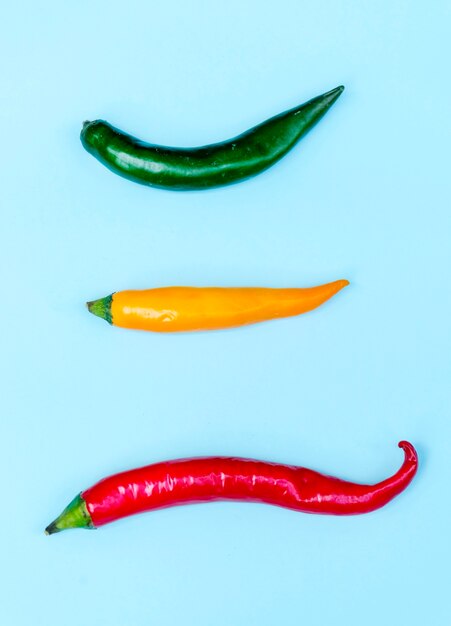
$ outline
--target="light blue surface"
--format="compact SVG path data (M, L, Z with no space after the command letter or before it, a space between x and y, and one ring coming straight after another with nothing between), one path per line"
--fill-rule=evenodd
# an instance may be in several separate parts
M2 479L0 622L6 626L104 625L212 626L443 625L451 623L449 596L450 524L450 320L449 13L444 2L187 1L163 3L131 2L19 3L3 8L0 28L2 213L0 236L2 287L0 468ZM231 454L299 464L356 481L379 481L395 471L403 459L396 443L406 437L418 447L422 469L408 490L385 508L367 516L344 518L309 516L267 506L223 503L170 509L118 522L95 532L74 531L47 538L42 530L76 493L107 474L163 459L192 455ZM280 164L250 182L208 192L171 193L138 186L111 174L83 150L78 138L82 120L100 117L143 138L172 145L194 145L221 140L342 83L347 90L326 117ZM83 302L117 290L175 284L306 286L346 277L352 284L320 309L301 317L225 332L163 336L114 329L87 313Z

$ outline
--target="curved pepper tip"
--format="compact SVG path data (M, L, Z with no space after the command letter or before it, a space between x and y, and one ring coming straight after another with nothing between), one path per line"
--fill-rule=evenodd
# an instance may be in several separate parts
M402 449L403 449L404 452L406 457L406 460L413 461L416 463L418 462L418 458L417 453L414 447L410 442L403 440L398 443L398 447Z
M336 293L342 289L350 285L350 281L346 279L340 279L331 284L335 286L335 292L333 293Z

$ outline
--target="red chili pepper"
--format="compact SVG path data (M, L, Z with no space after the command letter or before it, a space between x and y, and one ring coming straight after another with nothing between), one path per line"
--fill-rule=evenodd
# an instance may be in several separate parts
M76 497L57 519L47 527L46 533L51 534L73 527L94 528L123 517L154 509L182 504L215 500L233 500L263 502L309 513L344 515L367 513L383 506L405 489L414 477L418 464L417 454L412 444L402 440L398 445L404 450L405 458L400 469L391 477L374 485L362 485L321 474L306 468L232 457L211 457L175 460L155 464L117 474L102 480Z

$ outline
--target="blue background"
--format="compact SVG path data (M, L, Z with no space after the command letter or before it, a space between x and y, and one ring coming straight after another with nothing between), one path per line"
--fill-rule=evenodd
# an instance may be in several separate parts
M0 469L2 478L0 621L7 626L96 624L145 626L321 625L449 624L450 347L449 16L445 2L413 2L185 1L162 3L131 0L127 2L19 3L4 8L0 33L2 87L0 96L2 199L0 243L2 284ZM399 468L403 456L396 443L406 437L418 447L422 469L408 490L385 508L367 516L344 518L310 516L263 505L224 503L170 509L124 520L95 532L68 532L48 539L42 531L76 493L107 474L167 458L217 454L247 456L302 465L361 482L381 480ZM343 82L347 90L324 119L282 162L252 181L208 192L174 193L141 187L111 174L83 150L78 138L83 120L100 117L143 138L171 145L198 145L224 139ZM307 286L346 277L352 284L320 309L300 317L230 331L166 336L114 329L87 313L83 302L122 289L180 284L215 285Z

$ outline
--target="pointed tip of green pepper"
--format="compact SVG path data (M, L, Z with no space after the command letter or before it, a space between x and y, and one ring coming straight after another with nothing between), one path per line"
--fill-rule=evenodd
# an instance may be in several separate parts
M345 88L344 85L340 85L326 93L322 96L320 97L324 99L323 101L326 106L329 106L333 104L343 92Z

